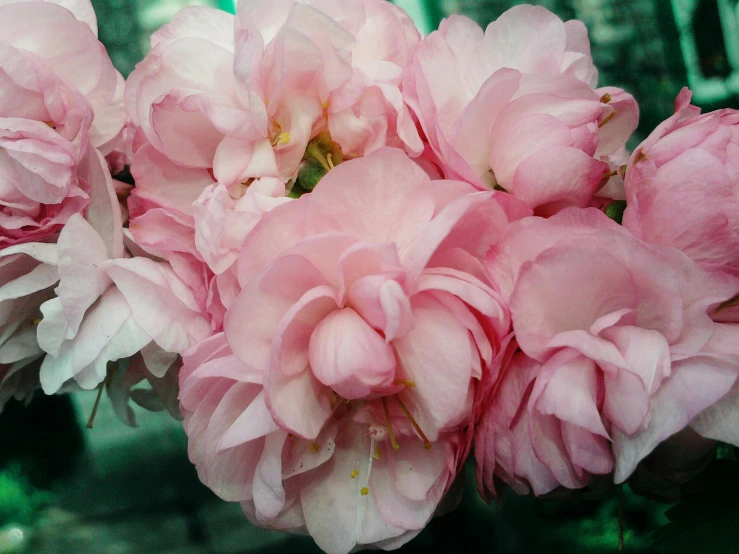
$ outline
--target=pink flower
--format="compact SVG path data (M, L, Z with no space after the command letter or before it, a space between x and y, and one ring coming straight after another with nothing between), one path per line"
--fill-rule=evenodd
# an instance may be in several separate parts
M41 304L42 319L38 326L38 343L47 354L40 368L41 385L47 394L55 393L66 382L73 378L83 389L93 389L107 377L109 362L131 357L140 352L154 377L162 377L178 354L209 335L210 327L200 315L191 292L176 276L168 265L144 257L122 258L122 246L110 248L92 226L78 215L73 215L64 228L57 243L59 262L59 284L55 291L57 296Z
M36 341L36 327L41 318L40 305L54 296L52 288L59 280L57 268L57 252L54 244L30 243L12 246L0 251L0 335L0 412L10 398L29 401L39 386L38 368L27 367L35 362L39 362L44 353Z
M43 315L40 305L55 297L54 285L59 281L58 256L57 244L48 243L21 243L0 250L0 329L0 410L10 396L28 401L39 385L39 366L44 353L37 340L37 327ZM96 238L112 251L122 252L121 218L111 180L102 155L94 149L88 149L80 165L80 172L89 176L90 196L87 212L87 218L100 235ZM72 219L81 217L74 213ZM75 248L81 250L78 243Z
M252 178L277 177L285 182L295 177L309 141L327 127L338 135L333 139L345 149L344 154L360 155L389 143L400 145L406 140L419 154L422 146L399 91L401 73L413 42L419 39L406 14L380 0L344 2L283 0L240 3L236 17L209 8L186 8L152 37L152 51L129 77L125 103L147 141L172 162L188 168L211 169L217 182L229 186Z
M201 313L207 314L215 331L222 330L224 308L239 290L233 266L244 239L265 212L289 200L285 195L285 185L275 177L252 181L247 185L238 184L230 187L214 183L208 171L183 168L168 160L149 144L138 149L132 168L136 185L128 199L131 220L129 227L137 243L168 261L175 272L193 291Z
M626 175L626 187L628 206L624 215L624 225L638 237L646 241L676 247L707 268L723 270L739 277L739 111L727 109L701 115L699 108L690 105L691 92L685 88L676 100L676 113L660 125L636 150L629 163Z
M447 178L463 179L482 189L498 186L515 195L540 214L548 215L568 206L585 207L609 179L608 159L621 148L636 127L638 112L634 99L619 89L592 90L595 79L585 27L579 22L564 23L543 7L519 6L508 11L484 32L467 18L455 16L441 23L440 29L427 37L415 51L413 62L406 70L403 82L404 98L416 114L432 149L440 161Z
M720 305L739 291L739 281L724 275L707 273L678 250L642 243L596 210L567 210L548 220L528 218L510 226L490 254L488 273L508 300L519 351L504 363L501 381L487 403L477 433L478 470L486 493L492 493L495 474L519 490L543 494L559 486L574 488L586 486L592 474L608 474L613 466L615 482L622 483L660 442L689 426L710 439L736 441L736 433L726 428L736 410L728 396L739 375L739 326L725 321Z
M428 521L466 456L476 382L494 369L494 358L510 325L507 312L485 278L481 259L507 223L530 212L508 194L479 192L462 182L433 181L398 149L383 149L359 160L346 162L329 172L313 192L267 213L246 239L237 264L241 291L226 313L224 335L189 352L181 378L181 405L190 441L191 455L204 482L225 498L244 503L246 512L262 525L278 528L306 528L321 547L330 552L347 552L358 545L398 546L416 534Z
M426 450L398 406L392 406L392 415L396 420L393 430L399 449L386 448L387 430L370 422L385 415L339 405L334 419L312 441L291 434L274 424L266 405L262 373L253 369L233 355L223 334L219 334L198 345L185 356L185 364L180 372L181 388L180 400L188 439L188 451L202 481L223 499L241 503L247 517L255 524L277 529L308 532L326 552L347 552L358 546L375 544L387 549L397 547L414 537L430 518L458 471L457 459L465 448L465 438L459 433L445 433L434 442L433 448ZM248 421L251 435L239 434L244 441L232 447L224 442Z
M82 167L91 147L102 147L120 133L126 118L122 104L113 107L116 90L122 91L123 79L114 69L105 50L96 37L97 28L91 4L82 0L59 2L21 2L2 0L0 4L0 92L3 100L0 106L0 178L5 184L0 195L0 248L19 243L43 240L57 233L72 214L82 212L89 202L90 188L94 186Z
M312 161L328 169L340 161L314 144L319 134L344 157L357 157L391 143L419 154L424 148L399 89L402 71L419 36L409 17L385 0L353 0L348 2L283 0L241 3L236 17L209 8L186 8L152 37L152 51L129 78L125 100L138 128L132 169L137 185L130 198L131 228L139 244L162 251L169 260L173 251L207 264L207 270L219 276L228 271L246 234L263 212L284 201L285 186L277 186L278 178L290 191L301 167ZM270 178L257 186L252 182Z
M210 185L193 204L195 227L195 243L198 250L213 271L219 274L231 267L237 258L244 240L247 235L256 225L264 214L281 204L291 200L285 196L285 185L279 180L272 177L254 181L248 188L239 191L244 195L239 198L234 198L225 185Z

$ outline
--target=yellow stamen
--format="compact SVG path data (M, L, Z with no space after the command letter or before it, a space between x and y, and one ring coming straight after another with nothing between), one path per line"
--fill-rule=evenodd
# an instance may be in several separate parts
M392 448L396 450L400 448L396 440L392 424L389 410L386 397L382 397L382 401L385 415L386 419L388 432Z
M32 324L34 325L38 325L41 321L41 318L35 318L32 320Z
M327 110L328 109L330 104L329 101L327 101L322 104L322 108L323 110Z
M286 144L290 142L291 138L290 134L287 132L282 132L273 140L272 144L273 146L282 145Z
M600 99L600 102L606 104L610 102L612 98L610 94L609 93L605 93Z
M310 447L312 452L314 453L318 453L320 451L320 447L315 441L313 442L312 442Z
M369 494L369 490L368 487L362 487L360 490L361 495L364 496L365 496Z
M359 474L359 470L358 469L354 469L350 475L352 479L356 478Z
M325 170L327 172L331 170L331 168L327 160L322 156L320 152L317 151L313 153L314 160L315 158L321 165Z
M396 399L401 409L412 425L422 440L424 444L424 449L430 449L432 446L432 444L426 436L419 425L416 421L400 398L396 396Z
M606 117L603 121L599 123L599 128L601 128L604 126L611 120L615 117L616 113L615 111L614 111Z
M398 379L393 380L394 384L404 385L410 388L414 388L416 385L415 381L410 380Z
M333 163L332 159L332 155L333 154L329 153L327 155L327 162L330 169L332 169L336 166Z
M379 460L381 457L381 451L379 445L376 445L374 449L374 452L373 457L377 460Z

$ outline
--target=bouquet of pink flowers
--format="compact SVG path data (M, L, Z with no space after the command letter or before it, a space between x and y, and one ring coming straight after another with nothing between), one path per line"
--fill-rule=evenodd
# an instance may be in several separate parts
M89 0L0 0L0 402L80 389L105 391L122 422L136 425L131 402L181 418L200 479L224 500L240 503L248 519L259 526L310 534L324 551L338 554L369 546L389 550L404 544L459 500L449 490L473 451L480 494L490 500L504 484L523 494L585 488L597 475L621 484L664 441L739 444L739 112L727 109L701 115L686 88L677 99L675 113L630 154L625 145L639 123L635 98L617 87L598 88L586 28L578 21L563 22L544 8L518 5L483 30L466 17L453 16L423 40L405 12L385 0L240 0L236 16L205 7L185 8L153 35L151 51L124 83L96 37L97 23ZM129 164L135 187L112 179Z

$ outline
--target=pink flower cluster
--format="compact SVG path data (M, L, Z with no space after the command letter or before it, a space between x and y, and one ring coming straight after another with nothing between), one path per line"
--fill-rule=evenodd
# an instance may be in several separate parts
M676 112L629 155L625 146L638 124L635 98L618 88L598 86L586 29L580 21L563 22L544 8L518 5L483 30L466 18L453 16L423 40L406 13L385 0L240 0L236 16L205 7L186 8L152 36L152 49L124 84L96 38L95 13L87 0L0 2L0 353L0 401L74 389L105 389L122 421L136 425L130 402L183 417L190 457L204 483L260 526L310 534L324 551L341 554L366 546L390 550L407 542L458 500L449 491L473 448L480 494L490 500L503 482L521 494L584 488L598 475L621 484L666 439L702 436L701 444L739 443L739 116L730 109L701 115L686 89L677 99ZM128 164L136 184L122 206L112 175Z

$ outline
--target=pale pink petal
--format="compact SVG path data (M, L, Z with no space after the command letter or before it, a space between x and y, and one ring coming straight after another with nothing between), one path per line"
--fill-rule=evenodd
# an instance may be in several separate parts
M602 186L603 176L610 171L607 164L592 158L580 150L568 147L551 147L539 151L525 159L518 165L513 182L515 194L531 207L537 207L536 212L542 215L550 215L568 206L586 207L592 197Z
M279 429L277 425L273 420L267 407L264 400L264 394L262 390L248 406L223 433L217 448L218 453L270 434Z
M263 371L268 367L271 343L280 321L290 308L308 290L325 284L325 278L317 268L301 255L288 255L275 260L264 273L250 282L239 295L226 316L224 326L229 343L235 354L247 364ZM258 318L252 316L256 313L260 314Z
M282 450L288 434L284 431L277 431L266 436L264 450L257 465L253 485L253 495L257 516L269 520L277 517L285 504L285 491L282 485L282 469L281 464Z
M548 250L522 271L511 299L511 311L514 327L520 346L528 355L541 360L549 350L548 342L559 333L577 329L589 329L592 323L601 316L626 307L634 308L637 300L632 279L627 269L602 248L584 244L579 248L556 247Z
M736 365L702 356L697 356L673 365L673 374L651 399L651 417L646 428L631 435L626 435L619 432L614 432L613 443L614 455L616 459L614 481L619 483L628 478L641 460L649 454L659 443L683 428L697 415L720 399L730 391L739 374Z
M124 324L130 313L130 309L122 294L113 288L108 290L86 316L74 340L64 342L57 357L47 355L41 367L41 384L46 394L53 394L69 379L74 378L96 359L105 346ZM79 384L84 388L92 389L105 379L105 374L96 374L85 374L85 380Z
M540 414L555 416L558 420L575 425L595 434L608 438L608 434L599 415L598 398L599 383L595 363L573 351L560 351L543 365L532 394L531 404Z
M311 370L318 380L330 387L341 396L347 399L361 398L368 395L374 388L390 387L395 374L395 359L393 350L377 332L367 325L361 317L349 307L334 311L320 322L313 332L310 339L309 356Z
M394 242L399 250L409 243L419 231L419 227L430 220L433 213L433 199L423 190L429 180L427 175L400 150L386 148L375 152L363 158L343 163L327 174L312 194L307 208L306 229L309 233L337 231L350 233L365 241L384 242Z
M689 425L701 435L707 438L731 444L735 446L739 445L739 385L735 384L733 388L727 394L714 404L696 416Z
M363 486L362 482L367 480L366 467L364 463L357 464L357 454L363 458L370 456L368 436L360 431L358 426L350 425L346 431L338 438L333 456L325 463L313 471L300 490L300 497L307 529L319 547L328 552L349 552L356 546L358 531L358 511L360 504L366 502L360 491ZM357 469L358 475L352 480L351 475Z
M59 238L58 245L60 261L59 269L60 283L57 294L61 300L65 317L73 335L77 332L87 310L103 293L111 284L110 278L99 268L109 257L105 243L88 222L78 215L74 215L68 222ZM85 245L84 249L79 247Z
M330 400L331 394L329 390L315 379L309 371L304 371L295 375L286 376L277 371L270 371L266 383L267 403L273 418L278 425L296 435L309 440L316 438L333 411Z
M416 385L409 392L417 403L429 425L423 432L433 441L440 430L459 424L466 411L472 364L467 331L441 304L423 294L413 298L414 316L414 327L407 335L395 341L395 346L405 378L412 380Z

